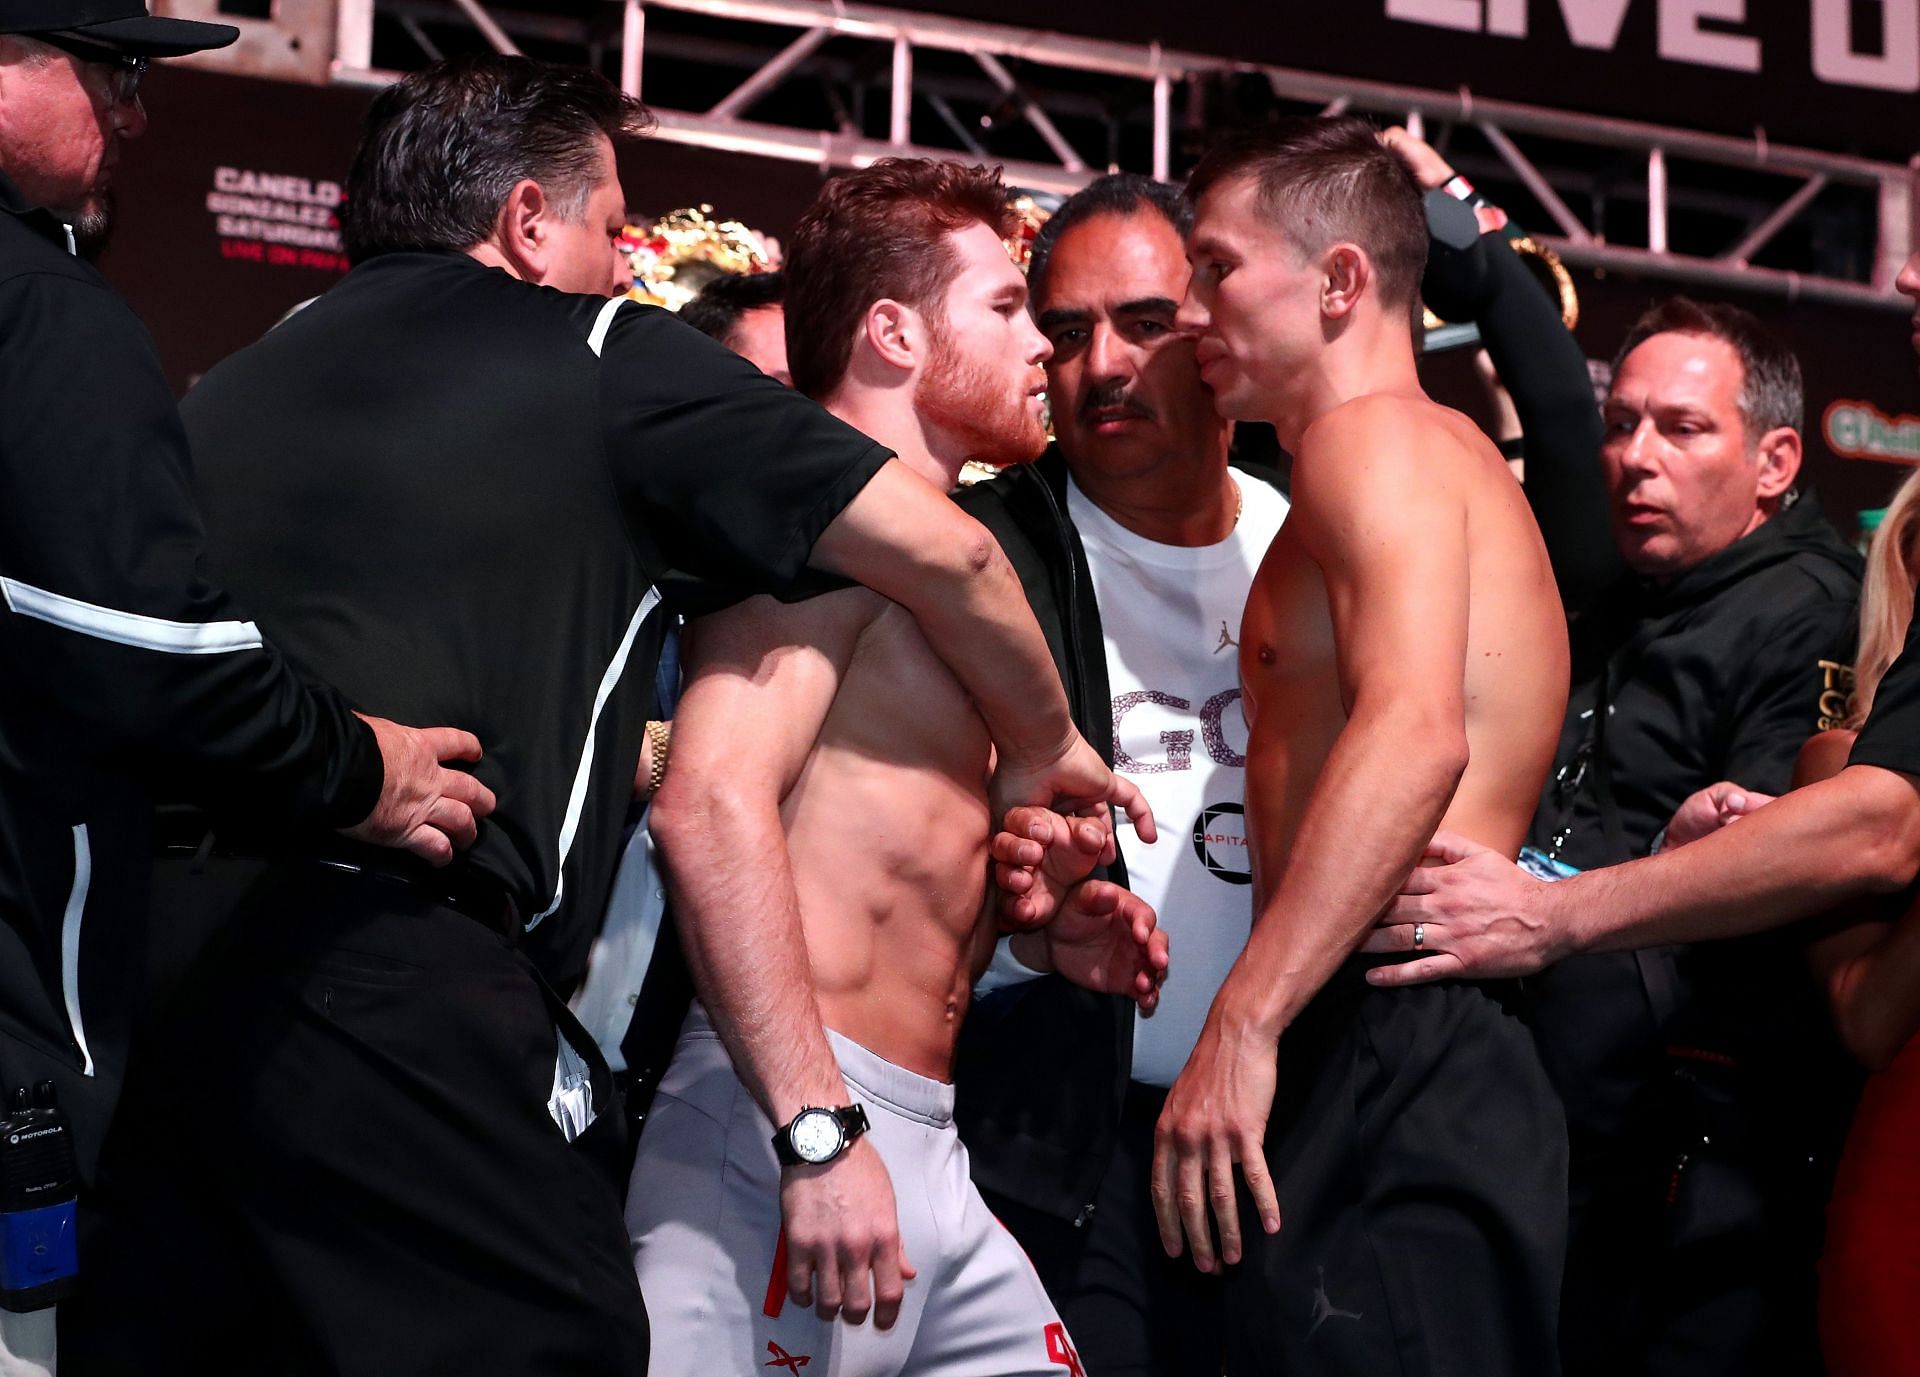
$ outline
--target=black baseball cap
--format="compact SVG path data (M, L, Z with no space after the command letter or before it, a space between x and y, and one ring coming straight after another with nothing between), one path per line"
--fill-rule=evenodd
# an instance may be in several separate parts
M0 0L0 34L53 34L69 36L111 51L138 56L169 57L228 46L236 40L240 31L233 26L150 15L143 0Z

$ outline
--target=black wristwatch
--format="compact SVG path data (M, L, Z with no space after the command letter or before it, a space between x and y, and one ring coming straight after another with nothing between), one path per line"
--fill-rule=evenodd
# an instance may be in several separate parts
M868 1131L869 1123L862 1105L853 1104L840 1108L803 1107L792 1121L771 1135L776 1156L781 1165L821 1165L832 1161L844 1152L853 1139Z

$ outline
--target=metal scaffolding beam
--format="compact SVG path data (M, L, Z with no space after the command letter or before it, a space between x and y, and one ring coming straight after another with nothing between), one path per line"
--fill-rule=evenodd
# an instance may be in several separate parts
M765 64L708 110L708 116L717 119L731 119L742 115L753 104L780 83L831 36L826 29L810 29L803 32Z
M1254 77L1284 101L1386 115L1414 127L1438 123L1477 130L1561 232L1548 239L1568 261L1688 283L1903 310L1891 282L1917 237L1915 174L1906 166L1770 142L1762 130L1743 138L1476 97L1469 89L1428 89L1234 61L1198 53L965 20L842 0L622 0L621 84L638 94L648 37L644 12L698 16L711 36L714 20L756 32L756 42L682 36L726 51L745 74L701 111L655 107L659 137L675 142L806 162L826 169L857 166L888 154L988 156L984 142L956 113L973 99L948 64L916 88L916 51L963 54L985 74L988 101L1010 102L1059 163L1009 162L1008 180L1038 190L1071 193L1095 173L1057 121L1067 119L1068 100L1049 105L1047 70L1080 75L1074 107L1085 111L1085 76L1108 77L1116 87L1107 107L1151 122L1145 170L1164 180L1173 175L1176 140L1175 84L1200 79ZM829 103L842 111L847 64L820 51L834 37L886 45L887 116L884 139L856 126L825 129L743 118L753 105L791 77L838 71L844 80L828 83ZM1517 138L1634 153L1645 174L1619 190L1621 199L1645 199L1646 248L1605 242L1603 220L1585 223ZM1871 188L1878 209L1871 230L1861 228L1857 261L1873 265L1868 282L1762 268L1749 261L1790 225L1813 213L1828 188ZM419 0L339 0L335 73L340 80L381 80L385 74L369 72L373 14ZM1733 203L1745 226L1735 247L1679 241L1669 213L1673 205L1698 205L1711 194ZM1692 168L1698 163L1792 178L1774 200L1765 193L1728 195ZM454 0L496 48L515 30L514 16L478 0ZM945 148L915 144L915 107L932 116L927 131L954 141ZM855 67L853 111L878 81L872 70ZM1604 180L1592 184L1596 217L1610 193ZM1118 114L1107 121L1109 140L1118 140Z

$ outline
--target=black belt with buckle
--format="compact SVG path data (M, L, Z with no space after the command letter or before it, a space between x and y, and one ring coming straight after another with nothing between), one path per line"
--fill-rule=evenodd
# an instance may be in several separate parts
M522 931L511 900L499 882L466 866L454 866L445 871L426 870L359 856L348 857L325 850L291 853L287 858L307 863L334 874L355 877L406 891L409 895L461 913L511 941L517 941Z
M522 930L511 897L497 880L462 863L438 871L399 852L388 853L346 841L270 839L227 830L198 809L163 807L156 812L154 831L155 851L162 854L189 852L203 858L212 855L312 866L335 875L352 877L406 891L409 896L461 913L509 940L518 941Z

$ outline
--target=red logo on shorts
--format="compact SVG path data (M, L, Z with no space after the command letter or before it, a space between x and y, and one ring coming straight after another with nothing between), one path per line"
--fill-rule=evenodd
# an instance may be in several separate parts
M791 1355L770 1339L767 1346L769 1353L774 1355L765 1366L781 1368L796 1372L811 1362L810 1355Z
M1044 1333L1049 1360L1054 1364L1066 1367L1071 1377L1085 1377L1085 1371L1078 1356L1069 1339L1063 1323L1055 1321L1046 1326Z

